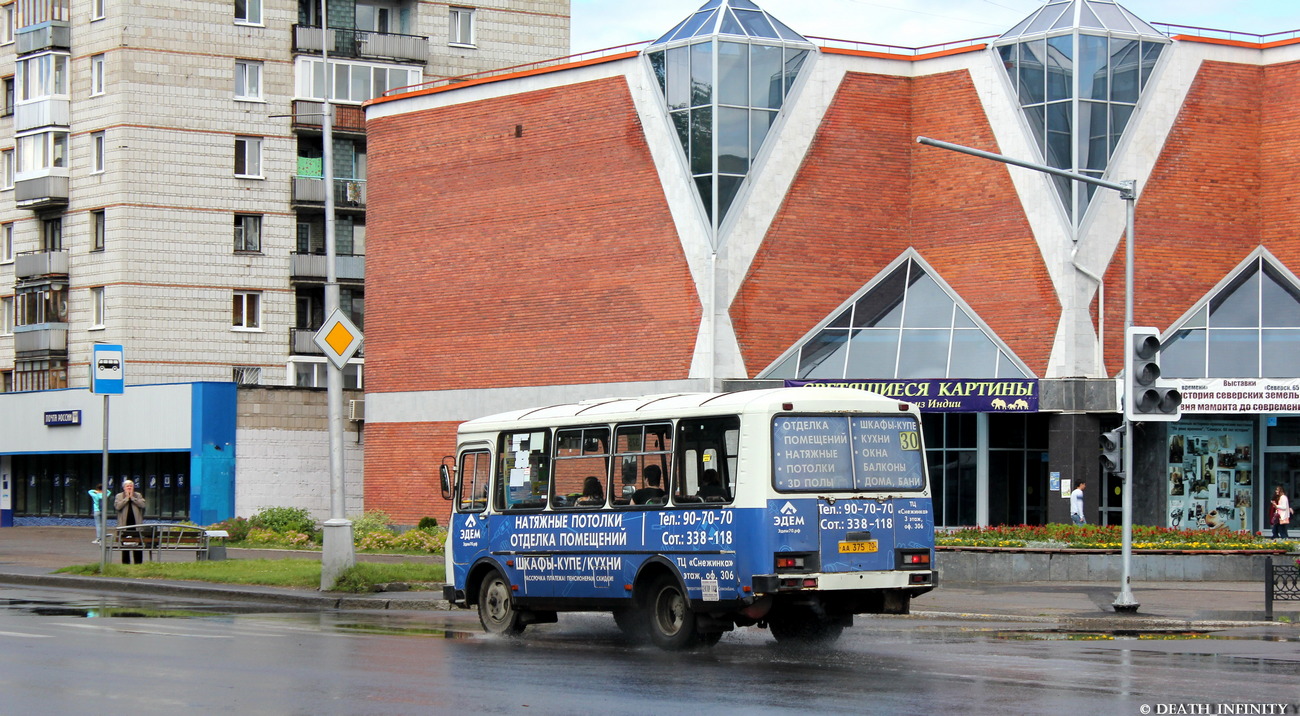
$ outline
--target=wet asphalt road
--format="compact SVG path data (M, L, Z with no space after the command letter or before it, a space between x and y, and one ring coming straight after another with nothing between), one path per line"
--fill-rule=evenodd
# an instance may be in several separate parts
M624 641L608 614L562 615L559 624L531 627L522 639L495 639L481 635L473 612L251 612L223 603L148 599L39 588L5 587L0 588L0 714L62 713L421 714L435 713L626 714L701 712L737 713L1006 714L1125 714L1160 713L1161 704L1284 703L1294 715L1300 702L1300 648L1294 628L1266 626L1205 634L1125 636L1036 632L1033 624L950 622L917 619L863 618L833 646L802 650L777 646L766 631L748 628L727 634L713 650L670 654Z

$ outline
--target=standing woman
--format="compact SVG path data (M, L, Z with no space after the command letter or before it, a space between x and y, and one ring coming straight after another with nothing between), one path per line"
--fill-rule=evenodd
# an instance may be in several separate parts
M1273 510L1272 538L1289 539L1288 528L1292 511L1289 505L1288 497L1282 486L1278 485L1275 489L1274 497L1270 504Z
M122 491L115 495L114 504L117 511L117 528L133 525L142 524L145 504L143 496L135 492L133 480L124 480L122 484ZM122 551L122 564L131 564L133 559L135 564L143 564L143 551Z

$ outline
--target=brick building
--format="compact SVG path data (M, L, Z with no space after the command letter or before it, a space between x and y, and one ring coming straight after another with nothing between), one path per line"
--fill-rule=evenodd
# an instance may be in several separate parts
M211 521L273 505L303 506L323 518L328 514L327 436L324 427L325 357L310 339L324 320L326 194L334 196L341 308L363 329L366 315L367 142L361 103L389 89L553 57L569 51L569 0L485 0L452 4L409 0L235 0L140 2L122 0L0 0L0 74L7 94L0 126L0 521L89 517L88 489L99 480L102 427L99 397L88 394L90 354L96 341L125 346L127 393L112 414L110 480L130 475L143 481L151 517ZM349 513L361 509L361 424L353 421L348 432ZM324 186L322 108L327 87L334 107L332 187ZM365 383L363 356L345 368L345 385L358 400ZM78 422L49 425L43 414L77 410ZM145 390L157 385L182 385L183 391Z
M452 453L457 422L501 410L589 398L811 380L855 383L922 404L938 525L1067 522L1069 485L1088 482L1088 521L1119 522L1120 482L1098 468L1098 434L1117 425L1123 355L1125 207L1119 193L916 143L924 135L1137 187L1135 324L1159 328L1165 375L1178 380L1186 399L1181 421L1138 425L1134 510L1139 524L1262 529L1272 486L1300 487L1300 245L1293 192L1300 163L1296 102L1300 89L1300 42L1290 33L1260 37L1145 22L1110 0L1054 0L1000 37L915 51L806 38L743 0L715 0L639 51L377 99L367 106L372 189L366 502L411 520L427 510L440 456Z

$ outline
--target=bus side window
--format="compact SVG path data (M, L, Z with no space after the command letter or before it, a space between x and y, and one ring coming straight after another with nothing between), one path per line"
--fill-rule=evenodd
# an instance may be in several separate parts
M554 493L551 497L552 507L557 509L602 507L605 503L605 485L609 471L609 429L604 427L591 427L559 430L556 434L554 460Z
M674 501L680 504L726 504L732 501L735 488L735 477L739 445L739 418L734 416L716 418L686 419L679 422L676 459L677 467L673 488Z
M549 434L546 430L502 433L499 445L499 464L496 497L497 508L509 510L528 509L540 509L545 506L549 487L550 465L548 449Z
M614 444L615 470L619 477L610 487L611 504L618 506L660 505L665 504L670 475L673 429L670 422L642 424L625 424L617 426Z
M458 510L464 512L480 512L486 509L489 483L490 463L490 453L485 450L479 450L462 453L460 460L460 466L456 476L456 483L459 491Z

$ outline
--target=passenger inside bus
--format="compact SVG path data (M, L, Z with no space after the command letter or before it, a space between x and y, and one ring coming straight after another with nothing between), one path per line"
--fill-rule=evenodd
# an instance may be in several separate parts
M581 506L599 506L604 504L604 499L603 492L599 478L592 476L587 476L584 481L583 491L581 495L577 500L575 504Z
M639 505L648 504L663 504L666 493L660 486L662 469L656 465L649 465L643 469L644 487L635 491L632 496L632 502Z
M696 494L705 501L714 502L721 501L725 501L727 497L726 492L721 483L717 470L713 469L707 469L702 472L700 486Z

